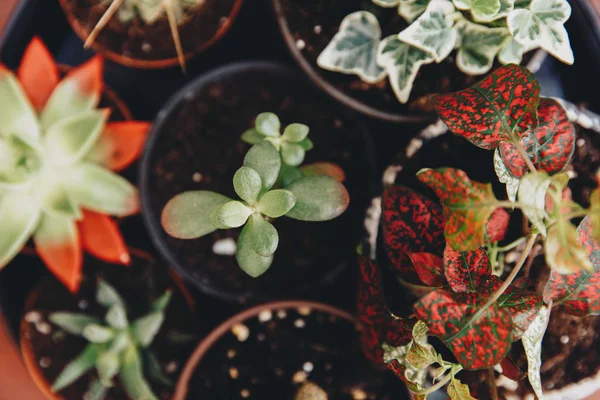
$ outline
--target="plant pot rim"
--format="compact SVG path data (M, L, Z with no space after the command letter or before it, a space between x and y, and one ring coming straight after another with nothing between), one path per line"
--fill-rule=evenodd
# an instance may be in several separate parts
M95 41L91 45L92 49L106 58L112 61L125 66L133 68L148 69L165 69L179 65L179 60L177 56L163 59L151 60L144 60L123 55L113 51ZM235 21L238 15L244 0L235 0L235 3L228 17L228 21L222 25L213 35L213 36L200 47L190 52L184 54L185 61L187 62L205 51L219 41L229 30ZM89 33L71 13L67 11L66 4L67 0L58 0L68 20L70 25L80 39L85 42Z
M290 30L282 4L282 0L271 0L272 5L277 23L289 51L296 62L309 77L313 83L330 96L345 105L370 117L395 123L419 124L433 122L437 117L432 113L413 112L397 113L382 111L348 95L331 84L319 74L315 68L310 64L296 45L296 40ZM544 50L538 49L530 63L526 64L528 68L535 72L538 70L547 54Z
M236 324L259 315L264 310L297 308L306 307L316 310L326 312L346 320L354 324L355 326L360 327L360 322L353 316L349 313L333 306L317 302L301 300L288 300L286 301L278 301L261 304L241 312L235 315L219 325L207 336L202 340L191 355L186 364L175 387L175 393L172 400L185 400L188 391L189 383L195 370L202 359L209 349L225 334Z
M24 315L21 317L19 337L18 341L22 358L29 375L37 388L42 392L47 399L52 400L60 400L63 398L51 391L51 385L46 379L38 364L32 349L31 341L26 339L24 332L27 331L29 322L25 321ZM195 313L195 304L191 294L179 276L165 266L166 272L172 281L174 286L183 296L191 314ZM38 296L39 287L44 279L54 279L53 277L48 276L39 280L33 287L27 295L25 302L24 310L31 309L31 306ZM150 263L157 262L157 259L147 252L138 248L128 247L132 256L146 259ZM100 261L107 264L111 264L104 261ZM125 268L128 266L122 266L113 264Z
M139 187L143 220L154 246L165 260L172 267L190 283L206 294L231 303L243 303L238 295L213 286L195 277L178 261L177 252L172 249L162 237L164 231L160 222L160 209L154 216L149 187L149 175L152 167L151 158L157 141L163 133L165 125L170 115L175 112L188 93L196 92L217 79L224 79L230 76L251 71L266 71L305 83L311 87L315 87L306 78L288 66L276 62L266 61L244 61L231 63L213 69L205 74L201 75L184 86L169 99L158 113L150 131L139 164ZM376 175L374 146L363 122L350 114L344 108L333 102L332 107L340 109L342 114L358 126L364 146L362 150L366 155L369 170L368 176L372 177ZM341 273L348 266L336 268L317 282L304 285L300 284L296 286L300 291L317 286L325 286ZM258 293L248 292L243 294L246 299L263 300L269 300L268 294L261 298ZM372 180L369 180L367 189L370 193L374 193Z

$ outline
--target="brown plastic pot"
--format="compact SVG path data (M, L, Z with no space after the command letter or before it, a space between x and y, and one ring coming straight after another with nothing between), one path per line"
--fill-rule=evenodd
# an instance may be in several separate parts
M128 67L144 69L162 69L172 67L179 64L179 60L173 43L173 56L160 59L145 59L129 56L107 46L99 43L98 39L102 39L105 30L103 30L91 46L97 53L102 54L105 58ZM181 27L186 25L195 18L201 18L197 15L192 15L179 25L181 39L184 52L184 57L186 62L208 49L221 39L231 27L241 8L243 0L236 0L226 18L219 28L215 31L212 37L201 44L195 44L193 38L187 40L185 34L182 34ZM86 21L81 18L77 18L69 8L69 4L67 0L58 0L63 9L72 28L82 41L85 41L98 20L90 21ZM189 49L190 44L194 44L195 48ZM108 24L104 29L110 28Z
M26 300L20 328L20 342L21 352L27 371L38 388L49 400L62 400L62 396L51 391L51 384L45 373L40 361L43 357L35 352L35 347L31 340L34 335L40 336L38 324L46 324L47 328L53 330L47 334L50 335L60 331L44 319L46 313L54 311L63 311L46 309L38 311L41 316L39 322L34 322L26 319L29 312L39 310L40 298L50 292L64 302L65 298L71 297L73 304L79 304L78 309L71 312L80 312L81 294L70 294L53 276L45 276L31 291ZM187 326L192 327L195 323L195 307L192 296L184 285L181 278L163 265L157 264L153 257L140 250L130 249L133 260L138 259L143 265L134 265L127 267L120 265L114 265L97 261L90 279L96 279L100 276L111 278L110 283L118 285L122 284L122 274L131 274L125 281L135 279L138 275L143 278L143 274L148 273L148 268L154 268L151 273L160 284L174 291L173 299L177 298L179 305L185 304L188 309L167 309L167 322L171 316L181 321L182 317L187 319ZM145 296L156 296L162 294L163 290L158 291L157 287L135 287L130 291L118 290L126 302L137 301ZM67 334L62 341L78 341L74 346L81 347L78 351L82 350L84 341L80 338ZM89 281L87 289L94 288L94 284ZM78 380L72 386L85 379L86 374ZM115 398L121 398L123 394L119 392ZM42 294L43 290L49 288L53 289ZM83 398L83 392L78 394L79 398ZM172 282L163 285L168 279ZM68 351L72 349L66 349L66 345L61 345ZM132 272L131 268L139 268ZM180 360L182 365L184 360ZM61 370L65 365L61 365Z

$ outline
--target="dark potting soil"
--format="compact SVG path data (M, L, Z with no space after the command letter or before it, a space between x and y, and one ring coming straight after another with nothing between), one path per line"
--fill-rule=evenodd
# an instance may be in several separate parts
M328 222L303 222L283 217L273 221L281 239L273 264L265 274L258 278L252 278L239 268L232 250L240 230L220 230L196 240L180 240L172 238L160 228L160 234L179 263L196 280L212 289L235 297L242 302L249 296L292 296L306 286L311 286L328 280L355 259L355 249L362 235L362 221L369 197L372 172L364 133L355 121L347 118L341 109L303 80L290 79L273 70L251 69L223 76L195 92L188 92L173 113L168 116L150 154L148 187L151 209L146 211L156 221L160 221L160 214L165 204L175 195L188 190L212 190L237 199L232 183L233 174L241 167L249 145L240 140L240 135L254 124L255 117L261 112L269 111L278 114L284 126L299 121L311 127L309 136L314 143L314 149L307 152L305 163L320 161L334 162L344 169L347 179L344 183L348 189L351 199L349 209L338 218Z
M378 18L382 31L382 38L398 33L408 26L395 7L387 9L375 5L369 0L280 0L287 24L297 47L316 73L327 82L345 94L373 108L390 113L405 113L411 110L421 110L430 111L428 101L422 97L435 93L456 91L467 87L481 78L465 75L455 65L455 52L441 63L425 65L421 68L415 81L409 102L406 106L399 103L387 79L377 84L367 84L355 75L347 75L322 69L317 64L318 57L337 32L342 21L347 15L360 10L370 11Z
M582 380L596 375L600 369L600 353L596 350L599 344L600 320L599 316L575 317L566 313L559 307L555 307L552 312L548 328L543 340L541 377L544 391L557 390ZM506 192L503 184L498 183L493 167L493 152L480 149L460 137L448 133L428 142L407 162L403 159L399 159L397 164L405 166L396 178L396 183L413 187L433 200L437 198L431 190L420 183L415 176L419 169L426 167L430 168L449 167L464 169L471 179L483 182L494 182L493 186L496 197L506 199ZM589 195L597 186L595 175L600 165L600 133L578 127L576 147L569 169L573 175L570 185L575 201L585 206L589 206ZM541 293L549 276L549 271L542 253L535 261L531 270L531 289ZM509 394L522 398L533 392L526 378L515 388L499 387L500 399ZM462 372L461 376L470 375L462 381L483 382L476 397L480 399L487 399L489 395L485 388L488 371L484 373L476 373ZM516 342L510 354L522 371L527 371L527 361L520 342ZM522 232L519 218L513 217L505 240L509 242ZM386 257L381 244L378 247L378 258L385 261Z
M113 286L124 299L128 307L128 319L132 321L148 312L152 301L158 298L168 289L172 289L172 297L166 313L166 319L150 348L156 355L165 374L175 383L180 371L199 338L195 334L194 320L185 297L170 277L165 266L153 263L144 257L132 253L132 264L128 267L106 264L92 257L86 258L86 269L80 292L74 295L69 292L53 277L46 277L35 287L28 299L21 327L21 336L30 342L39 368L47 382L51 385L65 366L81 352L87 343L83 338L66 333L48 321L48 315L53 312L64 311L89 314L103 320L107 310L95 302L97 279L103 279ZM97 379L97 374L94 369L68 387L59 393L66 399L82 399L92 380ZM162 399L169 399L173 392L173 387L157 384L146 376L156 394ZM106 400L128 399L118 379L114 378L115 386L109 391Z
M258 315L235 325L216 341L200 361L191 379L187 399L229 400L238 399L274 399L291 400L302 385L308 381L317 385L327 393L329 399L341 400L348 399L406 400L406 390L402 383L387 370L374 369L360 352L359 335L356 325L349 320L318 309L302 308L266 309Z
M163 60L177 57L176 51L168 21L165 15L151 25L146 24L141 18L137 17L127 24L121 23L115 15L104 28L96 40L97 44L106 49L124 57L148 61ZM205 0L202 6L189 11L184 21L179 24L179 33L184 54L195 54L216 36L221 35L230 23L229 17L235 6L237 0ZM91 32L106 10L108 3L97 0L63 0L67 14L74 18L85 31Z

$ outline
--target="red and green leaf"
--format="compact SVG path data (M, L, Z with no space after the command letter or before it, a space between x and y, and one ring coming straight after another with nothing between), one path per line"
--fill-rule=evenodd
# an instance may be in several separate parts
M445 282L443 262L442 258L434 254L423 252L416 253L407 253L421 281L427 285L433 287L441 287Z
M521 143L537 170L544 171L551 176L563 170L568 164L573 154L575 147L575 130L573 125L569 120L565 110L555 99L541 98L537 113L538 126L525 134L521 139ZM512 143L504 142L499 145L500 155L507 168L514 177L519 179L528 172L528 167Z
M497 242L503 240L504 238L509 224L510 216L504 209L499 208L494 211L491 216L487 224L486 229L487 237L490 242Z
M417 175L418 179L433 189L441 202L445 219L445 237L448 244L456 250L462 252L472 250L483 246L486 242L485 238L487 224L498 203L490 185L471 181L465 172L457 169L449 168L434 169L422 169Z
M510 354L501 362L502 374L511 379L515 381L519 381L524 379L526 377L526 373L518 367L516 362L512 358Z
M445 246L444 235L444 221L441 206L405 186L391 185L383 192L382 210L384 247L391 262L400 272L407 273L414 272L407 253L414 253L427 252L441 255Z
M538 107L540 86L535 77L527 68L512 64L497 69L481 81L469 88L458 92L433 96L432 102L435 109L442 120L454 134L462 136L479 147L490 150L496 148L502 141L511 141L515 137L519 137L536 125L536 111Z
M560 302L568 312L574 315L581 316L600 313L600 245L593 235L593 225L591 217L585 217L577 229L579 243L584 247L593 266L593 271L582 270L569 274L562 274L557 271L553 270L544 291L544 301L548 302L552 300L556 303Z
M418 301L414 307L416 317L427 324L431 334L438 336L453 353L456 358L466 369L474 370L492 367L499 363L509 352L512 342L512 325L511 316L507 309L499 307L495 304L487 308L477 320L471 319L486 300L473 293L456 293L442 289L436 289Z
M474 293L479 285L491 274L491 265L487 254L484 248L480 248L466 252L458 252L447 244L444 254L443 265L444 263L444 272L447 280L452 290L456 292L465 293Z

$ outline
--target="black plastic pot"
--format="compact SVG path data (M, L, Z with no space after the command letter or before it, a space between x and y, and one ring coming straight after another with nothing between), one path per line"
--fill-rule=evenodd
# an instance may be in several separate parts
M374 181L373 147L361 122L348 115L345 110L315 89L308 81L291 70L276 64L261 62L246 62L233 64L213 71L199 78L173 96L158 115L147 142L140 169L140 187L144 220L154 244L166 260L192 284L207 294L226 300L240 303L312 293L336 279L349 264L354 262L355 247L362 235L362 222ZM240 230L219 231L198 239L183 241L169 237L161 226L160 215L166 202L175 195L186 190L212 190L233 197L232 176L242 164L243 156L249 147L240 140L240 135L251 126L256 115L264 110L278 113L283 123L301 122L311 126L310 136L316 147L307 153L306 162L323 161L335 162L344 168L347 178L346 182L351 198L349 209L340 217L332 221L317 223L306 223L285 218L278 219L274 224L280 233L280 244L273 264L267 273L258 278L251 278L238 268L232 250L215 250L215 246L230 249Z

